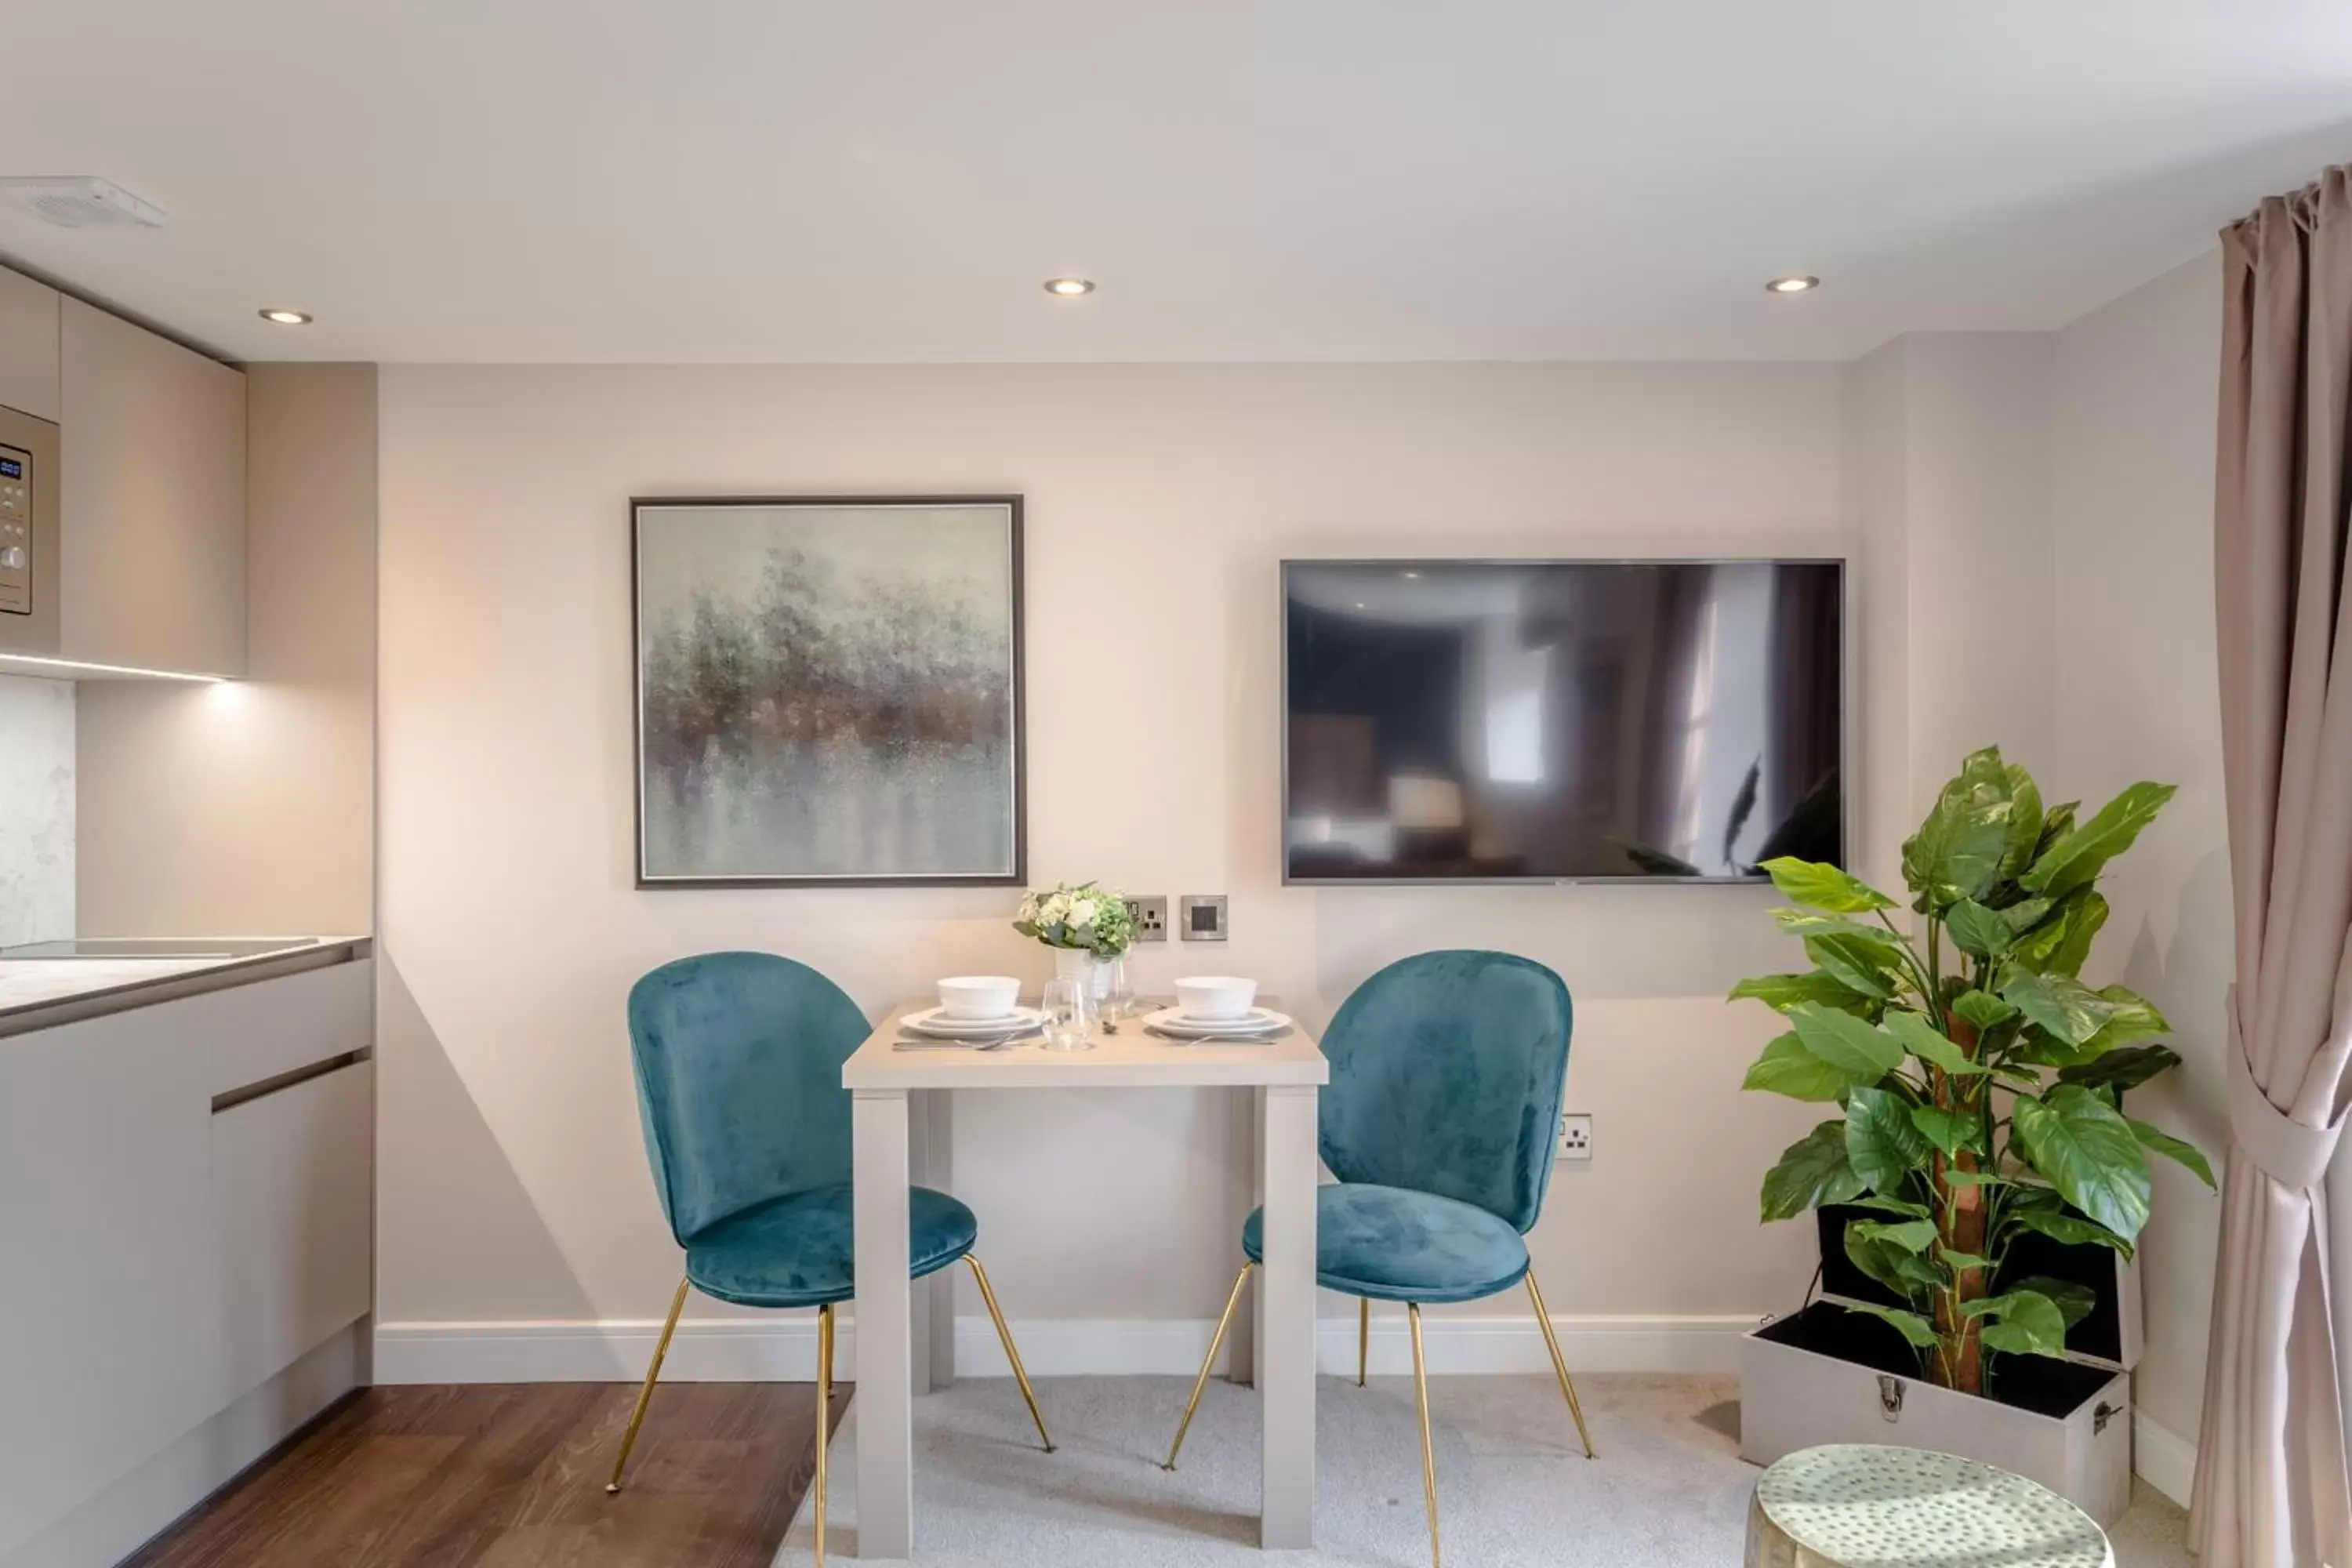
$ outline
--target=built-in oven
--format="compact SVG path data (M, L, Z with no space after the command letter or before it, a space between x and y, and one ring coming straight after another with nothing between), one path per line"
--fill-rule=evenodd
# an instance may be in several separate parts
M0 654L55 655L59 647L58 426L15 410L0 407Z

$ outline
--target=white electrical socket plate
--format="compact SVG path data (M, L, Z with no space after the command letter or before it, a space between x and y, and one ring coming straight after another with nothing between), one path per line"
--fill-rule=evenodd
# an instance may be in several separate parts
M1557 1157L1563 1160L1590 1161L1592 1151L1592 1116L1582 1113L1563 1113L1560 1119L1558 1140Z

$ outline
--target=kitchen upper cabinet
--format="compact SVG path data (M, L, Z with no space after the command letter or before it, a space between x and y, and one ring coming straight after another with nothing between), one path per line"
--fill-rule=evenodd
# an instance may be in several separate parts
M54 289L0 268L0 405L54 423L59 419L59 342L61 297Z
M246 664L246 377L235 370L69 297L60 300L60 653L71 660L186 673L241 676Z

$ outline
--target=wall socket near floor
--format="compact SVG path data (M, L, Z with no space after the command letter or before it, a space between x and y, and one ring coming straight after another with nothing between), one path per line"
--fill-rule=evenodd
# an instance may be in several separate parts
M1582 1113L1563 1113L1559 1119L1556 1158L1566 1161L1590 1161L1592 1155L1592 1116Z
M1168 937L1168 899L1164 896L1127 897L1124 901L1136 928L1134 941L1139 943L1164 943Z

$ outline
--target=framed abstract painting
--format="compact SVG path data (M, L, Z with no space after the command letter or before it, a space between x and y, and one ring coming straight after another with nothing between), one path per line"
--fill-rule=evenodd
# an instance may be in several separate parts
M1021 497L642 499L633 501L637 881L639 888L787 885L1020 885L1025 879Z

